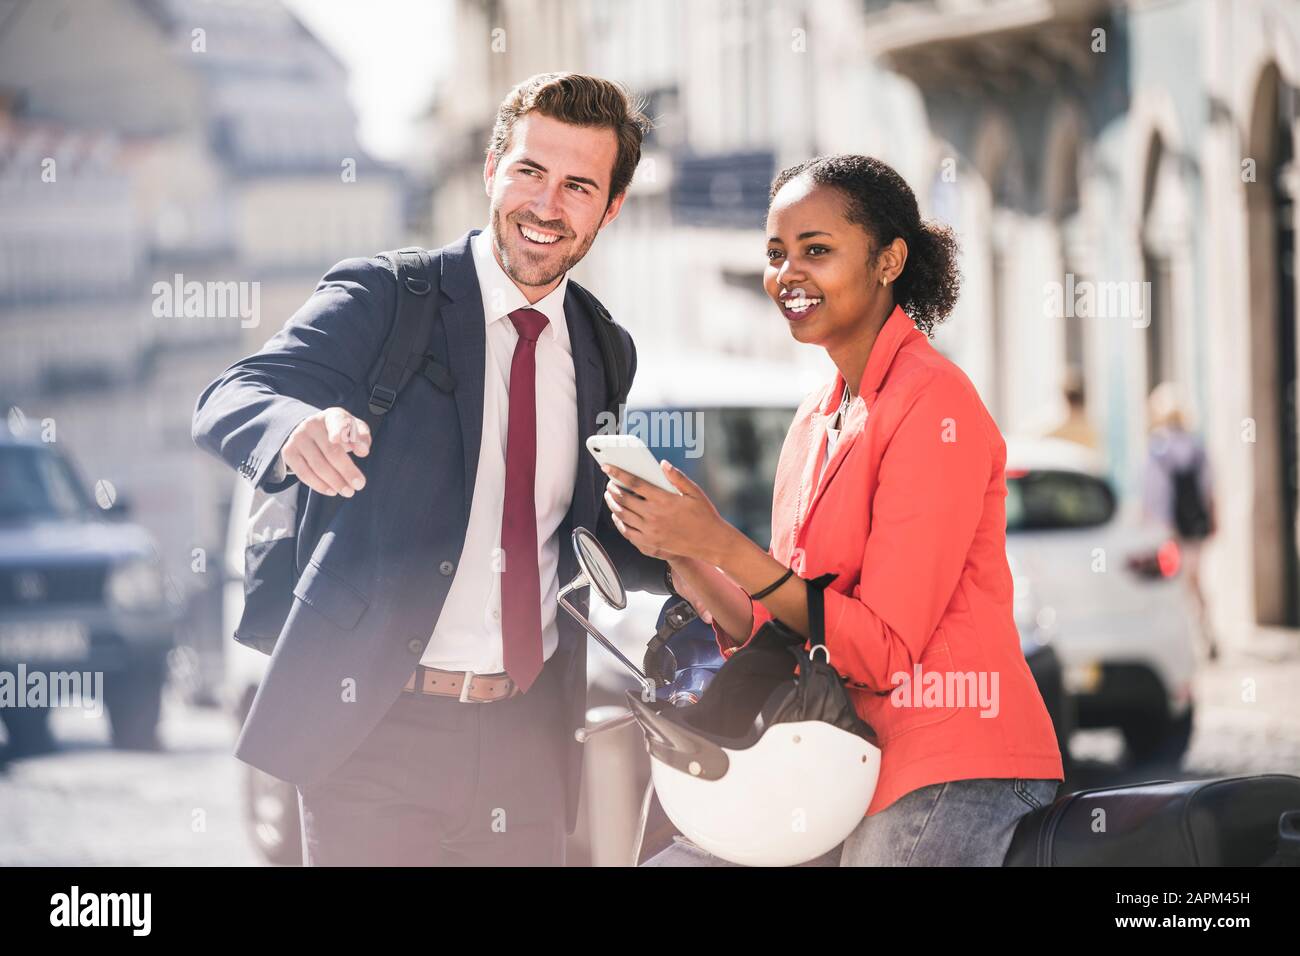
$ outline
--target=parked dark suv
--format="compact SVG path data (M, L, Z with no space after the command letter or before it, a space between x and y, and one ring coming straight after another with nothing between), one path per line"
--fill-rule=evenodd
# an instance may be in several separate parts
M69 458L53 445L13 434L0 426L0 669L17 681L21 665L30 687L32 674L102 673L103 704L109 716L113 745L130 749L155 749L162 688L179 615L178 601L163 574L153 539L144 529L123 521L127 507L120 502L102 510L89 495ZM0 698L0 716L9 737L9 756L38 752L52 747L48 706L9 706Z

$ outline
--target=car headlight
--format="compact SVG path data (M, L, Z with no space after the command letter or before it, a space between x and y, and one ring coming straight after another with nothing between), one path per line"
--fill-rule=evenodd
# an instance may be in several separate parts
M110 572L106 586L106 592L110 603L119 610L134 611L153 609L162 605L164 596L163 577L160 569L156 562L148 558L142 557L127 560L115 566Z

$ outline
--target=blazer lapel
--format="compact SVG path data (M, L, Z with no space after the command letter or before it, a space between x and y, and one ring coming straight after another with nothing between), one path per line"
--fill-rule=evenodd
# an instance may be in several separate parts
M830 459L827 463L817 484L806 513L805 523L839 469L853 444L864 428L867 417L866 403L859 398L852 406L841 425L841 431ZM819 444L818 454L813 458L818 465L824 459L826 439L825 425L828 418L834 415L833 409L828 415L813 416L816 430L815 439Z
M884 324L872 349L859 387L860 391L841 425L841 432L832 455L817 484L799 527L803 527L856 440L865 428L869 411L898 352L911 335L921 334L901 307L896 306ZM825 453L825 424L838 407L845 384L843 376L837 372L834 383L811 420L814 431L813 440L818 444L812 457L814 469L819 466ZM805 479L805 487L811 487L817 475L815 471Z
M468 516L473 494L482 434L486 332L481 293L468 240L480 230L474 230L441 251L440 314L448 346L448 357L457 379L455 397L463 445L464 489L464 514ZM570 288L565 297L565 314L574 362L578 445L578 476L570 509L571 527L586 525L594 531L601 474L585 446L585 439L598 429L597 415L603 410L607 387L598 344L586 313Z
M585 526L594 532L599 509L601 474L594 459L586 450L585 439L597 431L599 414L604 408L607 386L598 342L586 312L577 300L577 293L570 287L565 295L565 316L570 339L575 372L578 449L578 474L571 507L572 527Z
M454 392L463 444L464 490L464 516L468 517L474 489L482 432L484 397L485 338L486 333L481 294L469 241L476 229L442 250L439 315L446 335L449 362L458 381Z

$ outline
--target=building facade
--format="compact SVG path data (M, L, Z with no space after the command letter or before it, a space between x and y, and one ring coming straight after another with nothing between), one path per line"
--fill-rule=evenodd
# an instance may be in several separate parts
M220 463L195 451L189 432L194 404L202 388L234 360L257 349L302 304L330 263L405 244L402 175L368 157L358 143L342 65L276 0L90 0L76 4L0 4L0 407L39 429L47 420L90 482L105 480L132 504L132 517L153 532L180 596L215 593L221 575L226 513L235 475Z
M573 68L617 79L644 98L656 123L624 213L578 269L638 339L643 369L683 348L807 363L817 359L794 345L761 290L765 185L780 167L813 155L847 151L874 154L894 165L916 189L925 214L954 226L962 247L963 295L934 342L966 370L1008 435L1043 433L1065 415L1063 384L1081 381L1089 418L1124 508L1136 512L1145 464L1147 394L1160 381L1176 382L1211 454L1220 530L1204 557L1214 623L1227 643L1248 643L1261 626L1300 626L1294 239L1296 85L1300 80L1300 5L1286 0L721 0L717 3L529 0L455 3L459 43L429 118L428 158L435 173L435 243L486 220L481 161L495 106L512 84L535 72Z

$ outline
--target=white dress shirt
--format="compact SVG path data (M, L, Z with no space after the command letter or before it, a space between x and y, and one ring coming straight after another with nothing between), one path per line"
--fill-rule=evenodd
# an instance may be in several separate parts
M536 401L537 455L535 483L543 658L548 659L558 646L557 607L560 544L558 530L570 506L578 469L575 371L564 309L567 273L550 293L531 306L497 261L491 247L489 228L472 237L470 245L481 294L486 330L482 432L474 490L463 551L431 639L420 661L424 666L486 674L504 671L501 619L500 584L505 557L500 546L504 505L510 369L519 334L507 316L517 309L530 307L550 320L539 337L536 352ZM282 459L278 454L268 480L282 480L285 472ZM443 506L432 499L427 506Z

